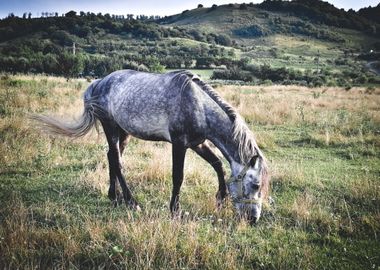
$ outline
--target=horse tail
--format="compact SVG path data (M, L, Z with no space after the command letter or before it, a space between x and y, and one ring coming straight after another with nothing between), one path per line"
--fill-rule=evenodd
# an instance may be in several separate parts
M84 98L84 110L81 116L78 120L70 122L64 121L47 115L39 114L34 114L30 116L31 119L37 121L41 129L46 132L50 134L57 135L61 135L73 138L81 137L87 134L92 128L96 124L96 120L101 118L101 115L103 111L97 103L94 97L90 97L92 94L93 88L97 85L98 81L94 82L96 83L91 84L85 93Z

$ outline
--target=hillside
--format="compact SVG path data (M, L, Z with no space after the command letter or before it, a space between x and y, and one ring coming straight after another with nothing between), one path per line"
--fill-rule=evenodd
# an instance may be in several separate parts
M313 86L324 85L336 85L348 87L352 85L371 85L378 84L380 80L374 71L379 65L380 38L377 31L380 27L374 16L378 7L363 9L358 12L340 10L324 1L266 1L260 4L232 4L220 6L214 5L208 8L201 7L157 20L124 18L107 14L80 13L70 12L63 17L52 17L31 19L12 17L0 20L0 70L8 72L21 72L44 73L68 76L103 76L114 70L126 68L157 72L162 72L166 69L192 68L209 69L213 79L238 80L253 83L271 82L288 84L293 83ZM72 55L74 42L76 55ZM367 68L370 61L371 69Z
M336 8L327 2L311 0L304 0L300 1L265 1L260 4L232 4L219 6L215 5L209 8L199 7L193 10L188 10L176 15L164 18L159 21L163 24L170 24L193 27L199 27L206 32L210 30L225 33L237 37L241 37L256 38L275 34L300 35L317 38L323 40L328 40L340 42L345 41L345 36L336 28L356 30L362 34L365 33L379 38L380 35L376 32L376 27L379 27L378 22L374 19L374 15L369 15L377 12L376 8L371 8L363 9L356 13L352 11L347 12Z

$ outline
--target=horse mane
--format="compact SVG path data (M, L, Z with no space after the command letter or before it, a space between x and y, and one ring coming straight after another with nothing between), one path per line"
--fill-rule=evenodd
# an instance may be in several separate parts
M265 157L257 145L254 135L248 127L243 119L234 107L233 107L228 103L208 84L202 80L196 75L189 71L185 70L181 70L169 72L174 75L173 78L180 86L181 92L190 84L193 82L212 99L216 102L219 106L228 116L232 123L232 133L234 141L238 144L238 154L243 164L247 164L254 155L258 155L262 158L261 167L262 182L261 189L264 196L266 198L269 187L269 176L267 162Z
M262 157L262 154L258 147L253 134L249 129L240 115L237 110L224 100L211 86L200 79L200 78L189 71L183 70L171 72L174 76L173 78L181 87L181 91L187 87L190 83L194 82L202 90L212 99L216 102L219 106L227 115L233 124L232 128L232 132L234 141L238 144L238 153L242 163L247 164L254 155L258 154Z

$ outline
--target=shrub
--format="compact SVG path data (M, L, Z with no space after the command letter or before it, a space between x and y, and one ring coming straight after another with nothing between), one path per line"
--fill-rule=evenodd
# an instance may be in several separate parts
M84 60L81 54L74 55L68 52L64 52L58 56L58 60L60 64L61 70L60 70L63 75L68 78L71 77L77 76L79 74L83 72L84 64Z
M228 35L224 34L220 34L215 37L215 42L218 44L225 46L231 46L232 42L230 37Z
M217 5L215 4L211 5L213 6L206 12L210 12L217 9Z
M239 69L237 66L234 66L229 69L217 70L214 71L211 77L211 79L231 80L238 80L248 82L253 81L253 78L250 72Z
M257 25L252 25L250 26L241 28L233 30L234 34L235 34L242 37L258 37L265 36L268 34L261 26Z
M124 69L140 70L139 69L139 64L137 62L133 61L126 61L125 63L124 61L123 68Z
M243 10L247 10L248 8L246 4L244 3L242 3L239 7L239 9Z
M146 60L149 60L147 61L149 66L149 71L159 73L163 73L165 70L165 66L161 65L160 61L156 57L152 57Z

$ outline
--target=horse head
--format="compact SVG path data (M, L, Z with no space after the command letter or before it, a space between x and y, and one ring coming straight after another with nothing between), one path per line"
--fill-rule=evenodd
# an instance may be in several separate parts
M251 158L247 164L237 166L239 172L232 175L230 179L226 182L235 208L237 212L240 216L246 217L251 224L256 223L260 218L262 207L262 200L266 193L266 167L265 160L260 155L256 155Z

